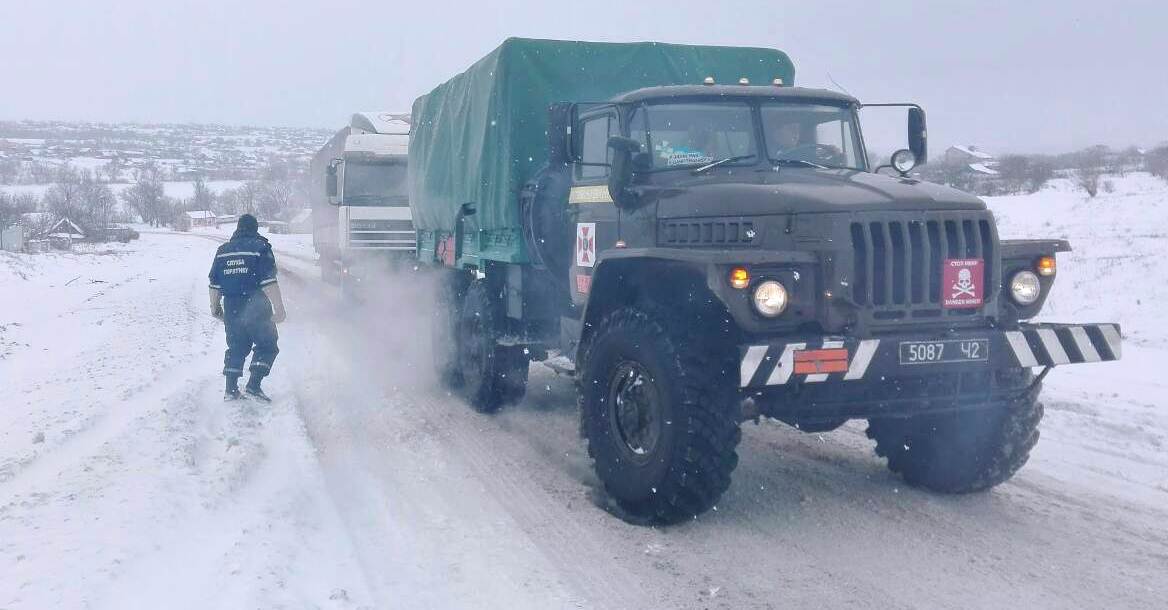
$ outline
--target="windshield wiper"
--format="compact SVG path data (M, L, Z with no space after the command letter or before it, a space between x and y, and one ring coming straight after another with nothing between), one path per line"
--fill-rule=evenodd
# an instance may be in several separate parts
M695 175L716 167L729 163L740 161L752 158L756 156L755 154L750 154L746 155L741 155L724 158L710 163L694 169L690 172Z
M801 167L821 169L829 169L828 166L823 165L800 159L778 159L772 161L776 167Z

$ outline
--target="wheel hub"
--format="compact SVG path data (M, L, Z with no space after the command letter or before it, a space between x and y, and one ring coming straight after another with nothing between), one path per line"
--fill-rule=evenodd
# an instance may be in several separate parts
M661 402L651 376L643 366L635 362L625 362L620 365L612 379L608 398L611 406L614 424L619 437L628 451L639 461L647 461L656 449L661 437Z

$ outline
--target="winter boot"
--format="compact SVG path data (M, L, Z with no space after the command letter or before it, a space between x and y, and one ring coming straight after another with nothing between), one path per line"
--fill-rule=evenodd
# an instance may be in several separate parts
M238 387L238 376L226 376L226 385L224 397L225 402L237 400L241 399L243 397Z
M272 403L271 399L264 393L260 386L263 376L259 375L253 373L248 382L245 388L246 395L263 403Z

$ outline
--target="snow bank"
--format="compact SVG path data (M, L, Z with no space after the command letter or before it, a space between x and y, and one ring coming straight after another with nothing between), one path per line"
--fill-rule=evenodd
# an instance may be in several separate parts
M1124 177L1105 177L1105 187L1096 198L1091 198L1064 179L1053 180L1043 191L1030 195L985 198L997 217L1001 238L1064 238L1070 241L1073 251L1059 255L1059 270L1054 290L1044 310L1043 318L1054 321L1116 321L1122 323L1125 337L1130 344L1168 347L1168 323L1163 316L1164 305L1168 301L1168 261L1162 256L1168 245L1168 183L1145 173L1134 173ZM1113 192L1105 192L1109 182Z

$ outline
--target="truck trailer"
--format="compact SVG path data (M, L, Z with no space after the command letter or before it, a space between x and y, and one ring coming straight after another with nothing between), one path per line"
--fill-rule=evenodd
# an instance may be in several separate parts
M339 130L314 156L311 162L313 238L324 280L341 286L342 293L346 294L379 270L402 258L412 260L415 244L415 236L408 203L407 168L410 122L409 113L366 112L354 114L349 125Z
M832 430L852 419L865 419L878 454L909 484L942 493L976 493L1008 480L1025 462L1038 437L1041 383L1053 366L1120 358L1120 328L1113 323L1034 323L1057 277L1056 254L1070 249L1065 240L1000 240L992 212L975 196L910 177L914 166L927 160L926 116L917 104L904 104L906 145L885 168L870 163L859 121L860 101L850 95L794 86L794 65L781 50L757 48L509 39L484 58L414 102L409 150L411 207L418 232L417 260L438 274L441 288L432 307L435 363L443 383L459 389L472 408L489 413L524 396L529 361L542 361L576 377L583 437L599 478L624 519L666 524L696 517L713 506L730 484L742 422L767 415L809 433Z

